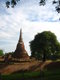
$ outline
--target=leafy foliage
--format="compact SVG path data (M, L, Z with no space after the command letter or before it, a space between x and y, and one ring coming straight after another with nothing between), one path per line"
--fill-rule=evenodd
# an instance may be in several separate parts
M11 0L11 2L9 1L6 2L6 7L9 8L10 6L10 4L13 9L15 5L16 7L17 2L21 0ZM57 1L53 0L52 3L53 5L56 4L58 5L55 7L57 12L60 13L60 0ZM47 0L40 0L39 5L40 3L40 6L44 5L43 6L45 5Z
M52 3L53 5L56 4L58 5L55 7L57 12L60 13L60 0L57 1L53 0ZM40 0L39 5L40 3L40 6L44 5L43 6L45 5L47 0Z
M3 50L0 50L0 56L4 55L3 54Z
M60 53L60 44L57 39L54 33L53 33L49 31L45 31L41 33L39 33L35 36L34 41L33 39L30 43L31 52L31 56L37 58L38 59L42 58L44 62L46 59L46 58L52 55L54 55Z
M43 5L44 7L46 0L40 0L40 6Z
M21 0L11 0L11 2L9 1L6 2L6 7L9 8L11 4L11 6L13 9L14 7L17 3L17 2Z

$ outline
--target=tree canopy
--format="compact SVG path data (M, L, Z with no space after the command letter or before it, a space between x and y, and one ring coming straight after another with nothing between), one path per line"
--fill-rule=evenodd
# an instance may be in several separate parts
M60 44L57 39L57 38L54 33L53 33L49 31L45 31L41 33L39 33L36 35L35 36L34 41L33 39L30 43L31 55L31 56L37 58L38 59L42 58L44 62L48 56L58 54L60 51Z

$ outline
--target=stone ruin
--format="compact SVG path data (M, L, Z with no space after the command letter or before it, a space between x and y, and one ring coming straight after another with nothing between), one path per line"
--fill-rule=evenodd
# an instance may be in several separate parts
M14 58L21 59L25 59L25 60L29 59L29 56L26 50L25 49L25 48L22 36L22 28L20 31L20 35L16 49L13 55Z
M4 55L4 60L7 64L7 62L10 62L13 61L11 62L15 61L13 62L18 61L30 61L30 58L26 50L25 49L25 48L22 36L22 28L20 31L20 35L16 49L13 53L13 54L10 53L9 55L9 53Z

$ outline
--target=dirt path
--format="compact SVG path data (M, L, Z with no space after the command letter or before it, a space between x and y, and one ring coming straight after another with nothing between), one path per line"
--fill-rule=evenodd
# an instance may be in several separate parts
M54 70L55 67L59 67L60 69L59 64L60 66L60 62L56 62L48 61L44 62L38 61L34 61L32 62L28 62L20 63L16 64L18 63L6 65L5 66L3 65L1 69L0 67L0 72L3 74L9 74L20 71L38 71L42 70L47 67L49 68L53 68Z

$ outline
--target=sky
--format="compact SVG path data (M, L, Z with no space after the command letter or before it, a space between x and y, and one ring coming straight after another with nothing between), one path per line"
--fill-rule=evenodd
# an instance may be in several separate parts
M44 6L39 6L39 1L41 0L20 0L17 5L13 8L11 8L11 7L7 9L5 3L6 0L1 0L0 3L0 49L3 49L4 53L9 52L15 51L17 43L18 43L18 41L20 33L20 30L22 27L23 39L25 46L25 48L30 56L31 53L30 48L29 44L30 46L29 42L34 39L34 36L38 33L40 33L44 31L50 31L54 33L56 34L54 35L56 35L59 42L60 42L60 24L59 17L60 19L60 14L57 13L55 9L55 6L57 5L52 5L52 1L51 3L52 0L47 0L46 5Z

